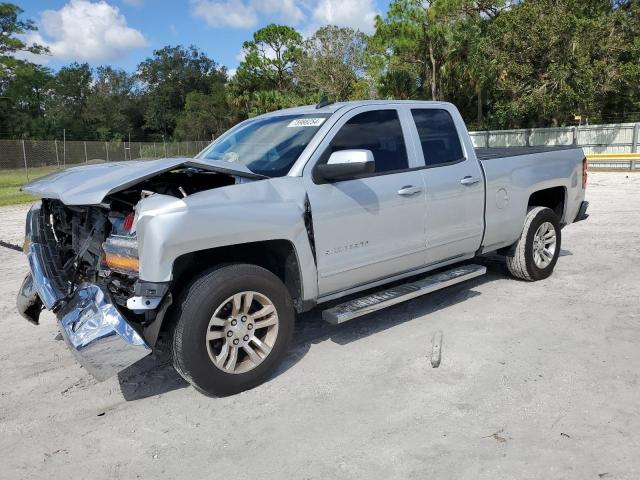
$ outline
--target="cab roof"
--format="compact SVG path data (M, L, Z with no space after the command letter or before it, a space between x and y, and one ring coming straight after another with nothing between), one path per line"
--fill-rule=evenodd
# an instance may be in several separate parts
M357 107L373 105L396 105L437 106L452 105L447 102L428 101L408 100L354 100L356 101L339 102L331 103L318 108L314 105L307 105L279 110L267 113L261 116L300 114L311 114L315 113L332 114L342 109L350 110Z

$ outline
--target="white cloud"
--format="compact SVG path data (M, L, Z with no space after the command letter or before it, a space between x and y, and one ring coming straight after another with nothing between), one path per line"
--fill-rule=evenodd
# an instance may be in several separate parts
M214 1L210 0L192 0L192 12L195 16L203 19L211 27L228 27L245 29L254 27L258 21L257 13L254 7L246 4L241 0Z
M305 15L298 4L299 0L191 0L192 10L193 15L203 19L210 27L229 27L243 29L255 28L262 16L281 22L296 24L304 19Z
M305 15L296 3L296 0L253 0L252 4L256 10L267 15L275 15L282 21L295 24L301 21L305 18Z
M115 6L110 5L103 0L96 2L85 0L72 0L59 10L47 10L42 13L40 23L40 30L44 35L37 34L36 41L49 47L52 56L57 58L83 61L90 60L113 60L127 53L129 49L147 46L147 42L143 34L139 31L128 26L126 19Z
M375 21L376 11L374 0L221 0L191 0L191 11L193 15L202 19L211 27L227 27L243 29L250 29L271 21L292 25L302 29L302 31L312 33L318 28L328 24L358 29L366 33L373 33Z
M334 25L353 28L369 34L373 33L375 26L375 17L377 13L374 5L373 0L321 0L313 11L313 22L317 28L324 25Z

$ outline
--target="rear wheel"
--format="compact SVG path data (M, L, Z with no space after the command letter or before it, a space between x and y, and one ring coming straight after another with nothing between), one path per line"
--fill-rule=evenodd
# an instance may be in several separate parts
M533 207L528 210L521 236L506 259L508 268L511 274L518 278L530 281L545 279L551 275L557 261L561 245L561 232L559 219L553 210L545 207Z
M172 350L175 368L183 377L202 392L215 395L228 395L255 387L269 378L286 353L293 333L294 313L291 299L286 288L274 274L258 266L245 264L235 264L207 271L194 281L185 291L178 305L176 323L173 335Z

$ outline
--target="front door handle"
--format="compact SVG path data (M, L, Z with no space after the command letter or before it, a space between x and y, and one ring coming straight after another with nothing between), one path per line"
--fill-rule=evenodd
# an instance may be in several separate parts
M415 186L410 185L406 185L401 188L397 193L402 196L411 196L421 192L422 188Z
M480 182L480 178L476 177L468 176L466 176L460 180L461 185L470 186Z

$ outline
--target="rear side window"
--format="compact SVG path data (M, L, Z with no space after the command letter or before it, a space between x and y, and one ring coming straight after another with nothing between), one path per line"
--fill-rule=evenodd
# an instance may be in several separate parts
M325 155L327 159L332 152L349 149L367 149L373 153L376 173L407 169L408 165L407 153L397 110L376 110L362 113L354 116L344 124L332 140Z
M456 128L452 118L446 110L436 109L412 109L411 111L417 128L422 148L426 166L433 166L455 162L461 160L463 155L462 149Z

